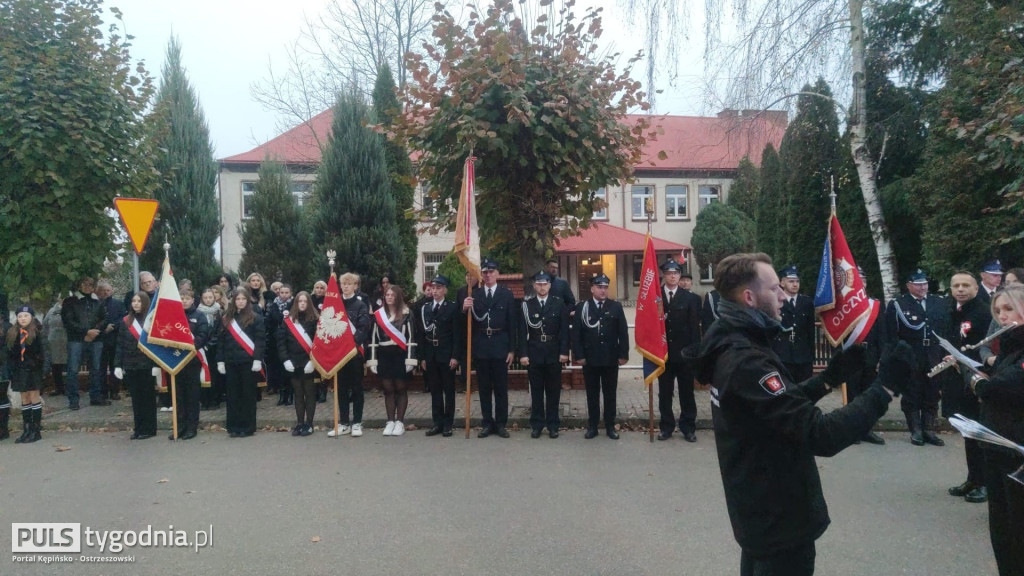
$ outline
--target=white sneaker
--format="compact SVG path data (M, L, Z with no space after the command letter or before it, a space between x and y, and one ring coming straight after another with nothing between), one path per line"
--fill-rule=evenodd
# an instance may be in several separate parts
M361 437L363 434L363 428L361 423L357 423L352 425L351 430L351 435L354 437Z
M345 435L350 433L352 429L350 426L341 424L336 430L331 430L327 432L328 437L335 437Z
M395 436L400 436L404 434L405 429L404 424L400 421L395 421L394 429L392 435Z
M386 425L383 431L383 436L392 436L395 429L396 422L392 421L387 421Z
M169 407L162 407L158 410L161 412L171 412L173 408Z

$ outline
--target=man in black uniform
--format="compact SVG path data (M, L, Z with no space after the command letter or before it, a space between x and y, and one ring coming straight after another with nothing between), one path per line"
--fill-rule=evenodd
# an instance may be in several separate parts
M531 396L531 438L539 438L545 425L550 437L557 438L560 424L559 407L562 365L569 360L569 311L563 301L551 293L553 278L547 273L542 271L533 276L534 296L523 301L518 319L517 342L516 347L521 364L527 367Z
M901 400L901 408L906 417L913 445L922 446L926 443L936 446L943 446L944 442L936 436L939 399L939 384L928 379L927 374L933 366L941 362L945 354L935 338L935 334L946 334L949 319L948 306L941 298L928 294L928 280L926 274L918 268L908 279L906 286L908 291L887 304L884 320L884 346L891 346L900 341L907 342L913 349L917 363L912 380Z
M991 298L994 292L1001 286L1003 278L1003 271L1000 260L996 259L984 264L981 271L981 285L977 297L982 304L988 308L991 304Z
M580 302L577 306L571 333L574 362L583 367L588 409L588 426L584 439L591 439L597 436L599 419L601 415L600 401L603 394L605 405L603 414L607 437L614 439L620 438L614 427L617 410L617 381L619 366L625 364L628 359L629 349L628 327L622 306L616 301L607 299L609 279L606 275L600 274L590 279L592 298Z
M992 320L990 304L982 301L977 281L969 271L959 271L951 277L950 286L952 298L950 302L950 342L958 349L968 345L973 345L984 339ZM949 370L941 374L943 416L948 417L958 413L976 421L980 419L980 402L969 386L970 372L964 371L961 377ZM965 437L964 442L968 475L965 482L948 490L949 494L955 497L963 497L966 502L982 503L988 500L984 476L984 453L979 441ZM977 362L981 362L979 350L968 350L963 353Z
M681 413L677 425L687 442L696 442L695 421L697 412L693 388L694 379L691 361L683 357L683 350L689 346L700 343L701 337L700 327L701 299L688 290L687 283L692 287L692 275L685 273L677 262L669 259L661 268L663 275L662 295L668 350L668 357L663 374L658 378L660 425L659 440L666 440L671 437L677 423L672 406L674 389L678 385Z
M482 417L482 428L477 438L485 438L493 433L503 438L510 437L506 427L508 416L508 370L513 358L515 319L515 300L511 290L497 285L498 263L491 259L484 259L481 268L483 286L474 289L463 303L462 312L472 315L472 343L473 365L477 373Z
M194 306L194 294L188 290L181 292L180 297L188 319L196 350L196 355L176 376L177 415L179 427L184 429L178 437L183 440L188 440L196 437L199 423L201 380L202 365L199 356L199 351L207 345L211 338L211 328L204 314L198 311ZM174 440L173 430L168 439Z
M720 300L720 296L717 290L712 289L704 297L701 310L701 324L702 334L706 333L718 318L717 306Z
M567 281L559 277L559 266L557 260L549 259L546 262L544 271L550 276L551 282L550 295L560 298L569 311L570 317L573 313L576 305L576 299Z
M823 534L830 522L814 456L832 456L864 435L885 412L891 399L890 390L902 383L911 370L908 348L904 344L882 359L879 379L853 402L825 415L814 404L863 362L863 352L859 347L837 355L822 374L797 384L770 345L781 328L778 314L785 297L769 257L764 254L736 254L721 260L715 271L715 285L722 298L718 308L720 317L705 335L696 366L697 378L711 384L713 425L729 516L735 536L742 550L740 574L744 576L806 576L814 573L815 540Z
M813 301L810 297L799 293L800 283L797 267L788 265L781 272L781 286L784 292L785 299L780 313L781 317L782 332L775 340L773 348L796 382L801 382L811 377L813 372L815 323L815 311Z
M417 347L417 355L431 397L432 409L432 426L426 433L427 437L441 434L445 437L452 436L455 407L455 391L454 374L463 353L460 348L459 321L462 317L455 304L446 301L447 289L450 283L447 277L439 275L432 280L429 300L422 304L417 315L418 319L415 328Z

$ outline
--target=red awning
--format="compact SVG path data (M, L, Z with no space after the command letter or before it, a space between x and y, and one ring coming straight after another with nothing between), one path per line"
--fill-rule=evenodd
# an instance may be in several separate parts
M646 235L602 222L594 222L592 227L584 230L581 235L561 239L556 246L556 252L560 254L599 254L643 252ZM691 250L689 246L653 237L656 252L680 252L684 250Z

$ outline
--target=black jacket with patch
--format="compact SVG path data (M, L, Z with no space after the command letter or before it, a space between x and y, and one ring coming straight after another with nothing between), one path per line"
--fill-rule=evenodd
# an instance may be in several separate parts
M735 537L742 548L758 556L814 541L825 531L830 521L814 456L832 456L862 437L885 412L891 398L881 387L871 387L846 406L825 415L814 403L828 392L820 375L796 384L770 345L781 328L762 313L724 300L718 305L719 318L705 335L696 364L696 378L711 385L713 426L728 510Z

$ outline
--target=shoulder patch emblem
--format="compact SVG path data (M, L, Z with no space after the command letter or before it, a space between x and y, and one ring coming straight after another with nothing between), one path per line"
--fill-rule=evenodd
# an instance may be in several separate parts
M765 391L774 396L782 394L785 390L785 385L779 373L774 371L767 374L760 379L759 383Z

